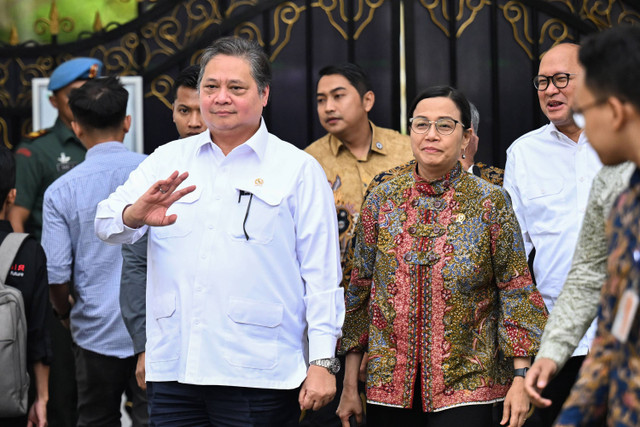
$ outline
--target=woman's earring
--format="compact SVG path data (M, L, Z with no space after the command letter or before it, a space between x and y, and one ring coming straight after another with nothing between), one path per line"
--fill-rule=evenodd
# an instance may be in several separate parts
M461 157L462 159L466 159L466 156L463 150Z

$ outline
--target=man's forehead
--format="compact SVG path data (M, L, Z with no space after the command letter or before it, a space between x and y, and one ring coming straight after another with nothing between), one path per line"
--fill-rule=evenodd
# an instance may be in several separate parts
M579 46L572 44L562 44L556 46L548 51L542 56L539 68L539 73L544 74L562 72L578 72L581 68L578 59Z
M341 90L348 90L348 88L356 89L351 83L348 79L340 74L331 74L322 76L318 82L317 89L317 93L330 93L335 92Z

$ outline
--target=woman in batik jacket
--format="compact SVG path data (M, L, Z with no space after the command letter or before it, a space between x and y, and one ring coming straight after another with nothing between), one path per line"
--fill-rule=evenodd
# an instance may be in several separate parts
M339 350L347 355L344 388L338 412L345 426L354 414L359 421L363 410L357 392L357 374L363 351L368 351L367 384L367 422L369 426L455 426L459 425L492 426L492 404L504 400L503 423L515 427L523 424L530 405L524 390L524 374L537 350L546 318L546 308L529 272L520 230L508 196L504 190L462 170L458 158L470 140L470 109L465 96L451 87L441 86L428 89L416 98L411 109L411 144L417 164L374 188L364 202L356 234L355 258L351 281L346 291L346 316Z

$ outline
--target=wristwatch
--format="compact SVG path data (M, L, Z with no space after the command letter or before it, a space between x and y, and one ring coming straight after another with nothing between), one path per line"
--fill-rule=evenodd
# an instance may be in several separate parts
M526 368L522 368L514 369L514 377L525 377L527 372L529 369L529 367L524 367Z
M339 372L341 367L340 362L338 358L326 358L322 359L317 359L310 362L309 364L323 367L327 369L330 373L334 375Z

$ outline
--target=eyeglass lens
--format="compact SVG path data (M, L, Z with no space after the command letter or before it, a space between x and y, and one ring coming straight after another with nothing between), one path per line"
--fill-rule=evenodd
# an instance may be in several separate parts
M455 130L456 122L455 120L447 118L442 118L435 121L432 121L420 118L417 118L412 121L411 126L415 133L427 133L430 129L433 122L436 128L436 131L442 135L447 135L451 134Z
M539 75L534 78L534 85L537 90L541 91L546 90L548 86L550 81L559 89L567 87L570 78L570 74L566 73L557 73L552 76L547 76Z

